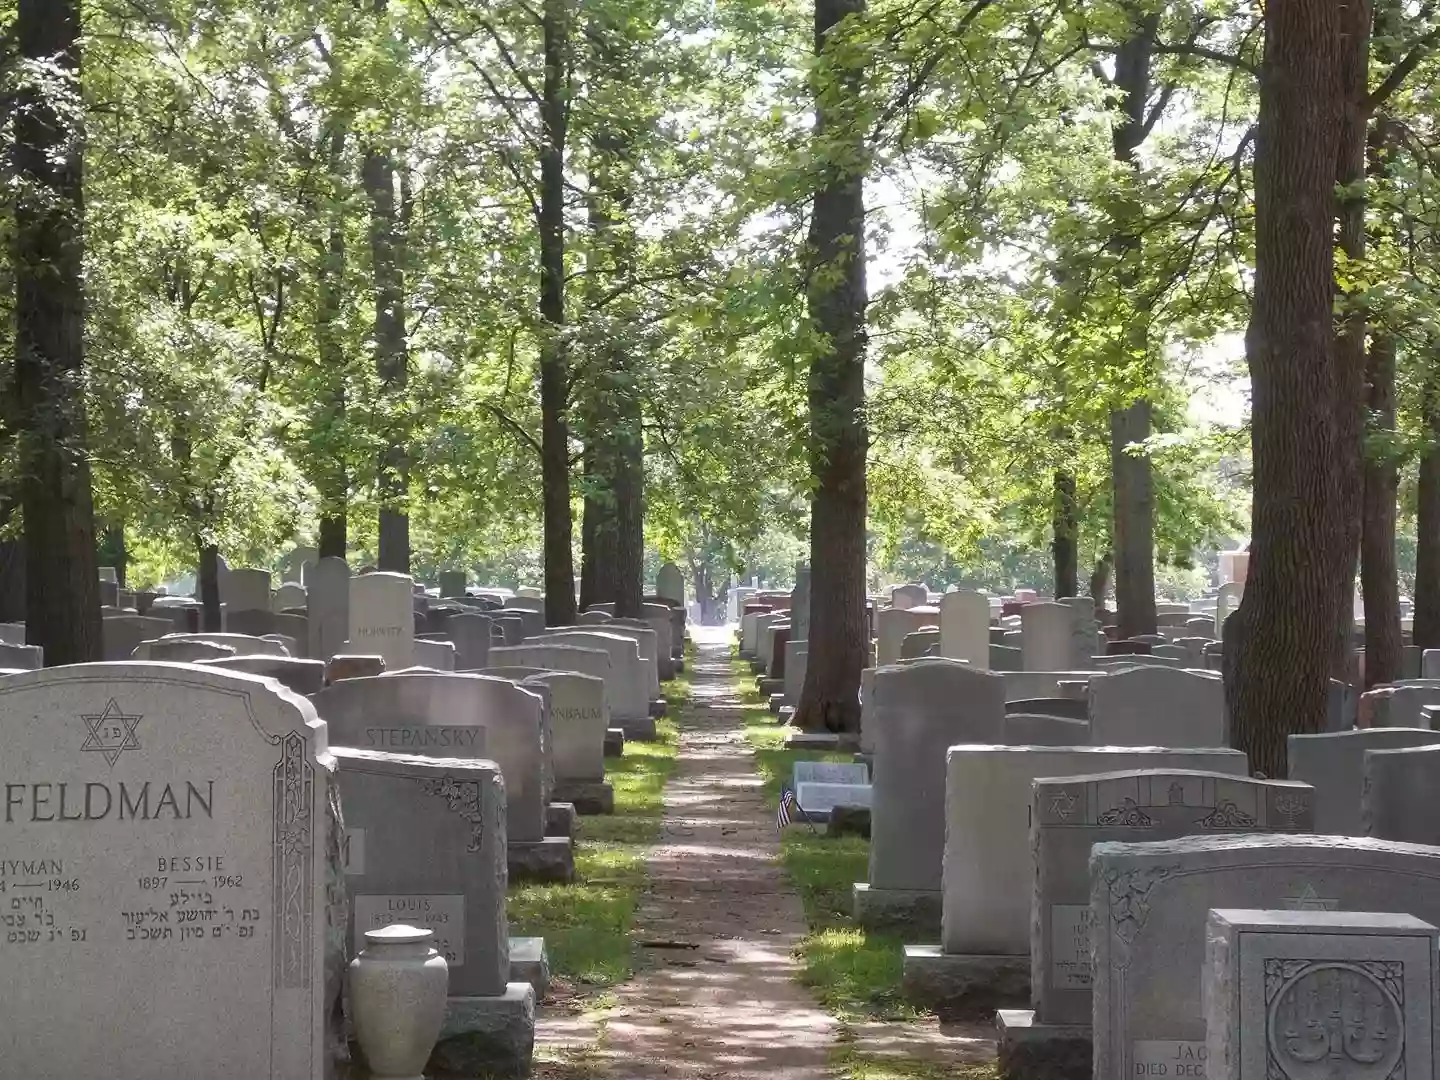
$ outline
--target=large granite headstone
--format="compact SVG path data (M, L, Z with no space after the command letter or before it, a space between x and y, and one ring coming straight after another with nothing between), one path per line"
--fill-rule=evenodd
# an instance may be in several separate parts
M306 596L309 642L308 657L320 661L327 661L333 656L344 652L349 633L350 570L344 559L332 556L320 559L311 573Z
M1229 746L1223 683L1219 673L1175 668L1140 666L1097 676L1089 681L1089 716L1092 742L1096 745L1154 745L1208 747Z
M1210 908L1238 908L1297 911L1404 912L1435 925L1440 915L1440 848L1337 836L1286 836L1270 834L1220 838L1189 838L1152 844L1097 844L1091 857L1092 940L1094 944L1094 1077L1161 1076L1154 1067L1179 1060L1202 1061L1207 1033L1201 1005L1201 975L1205 960L1205 924Z
M1211 1080L1342 1080L1433 1080L1435 1074L1436 1028L1436 957L1440 934L1435 926L1406 914L1222 909L1208 913L1203 991L1208 1050L1204 1074Z
M383 656L388 670L408 668L414 663L414 584L411 576L387 572L372 572L351 578L349 592L349 651Z
M0 679L0 714L6 734L4 761L6 858L0 861L6 932L0 944L8 984L0 1017L6 1076L154 1080L159 1077L241 1076L277 1080L320 1080L326 1073L326 1021L343 966L343 888L340 883L338 812L325 728L307 701L258 678L187 665L137 664L62 667Z
M1357 836L1365 834L1362 816L1366 756L1369 751L1440 745L1440 732L1421 729L1384 728L1306 735L1290 735L1288 741L1289 779L1309 783L1315 789L1315 831L1319 833Z
M966 661L976 668L988 671L990 655L989 650L990 610L988 598L979 592L957 591L944 594L939 604L940 618L940 652L943 657Z
M1091 1018L1090 909L1089 858L1093 844L1105 842L1153 842L1183 837L1255 832L1309 832L1313 824L1312 788L1296 782L1253 780L1242 774L1159 769L1037 779L1033 786L1030 837L1035 862L1031 930L1032 1001L1039 1021L1052 1024L1088 1024Z

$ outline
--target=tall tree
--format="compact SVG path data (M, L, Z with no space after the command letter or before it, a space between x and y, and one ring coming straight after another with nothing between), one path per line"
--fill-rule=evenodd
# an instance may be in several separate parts
M20 0L13 29L23 71L16 99L12 159L17 189L12 253L15 282L15 357L11 407L17 433L26 550L26 641L43 647L50 665L95 661L101 657L99 597L85 395L84 205L83 201L84 117L81 90L81 5L79 0Z
M404 196L397 193L397 180L403 181L403 169L397 169L392 133L388 123L366 149L362 168L363 184L370 203L370 236L374 298L374 350L381 397L380 411L385 418L379 433L382 441L377 466L379 517L377 564L381 570L410 573L410 541L407 502L407 424L396 421L386 402L402 398L408 380L409 368L405 305ZM373 0L380 34L387 33L387 0Z
M1147 306L1141 295L1143 242L1140 206L1132 192L1139 166L1137 153L1167 105L1171 90L1162 91L1158 101L1151 103L1152 66L1159 15L1130 7L1127 12L1132 21L1129 35L1116 52L1113 85L1119 97L1120 121L1112 131L1113 154L1126 173L1108 207L1111 251L1116 260L1125 320L1113 349L1117 371L1139 367L1138 392L1126 393L1127 403L1110 411L1110 444L1113 503L1113 566L1118 623L1121 637L1156 633L1154 566L1155 501L1151 459L1147 453L1133 450L1150 438L1152 425L1150 348Z
M869 161L863 119L864 50L844 40L845 29L855 30L866 10L866 0L815 0L814 140L815 167L819 170L808 239L807 304L816 342L809 369L811 502L810 563L812 567L810 650L805 680L794 721L800 728L851 731L859 728L858 686L869 648L865 602L868 432L864 411L867 303L864 183Z
M544 0L542 15L544 70L541 98L540 197L537 215L540 248L539 311L543 323L539 367L541 418L541 454L543 525L543 561L547 626L573 624L577 614L573 555L568 404L570 378L565 305L565 156L570 104L570 14L568 0Z
M1348 522L1357 512L1347 483L1359 450L1344 410L1358 407L1361 380L1338 343L1334 324L1336 177L1343 174L1351 61L1357 14L1329 0L1270 0L1264 15L1266 36L1255 153L1256 252L1252 317L1245 342L1252 382L1253 512L1252 552L1245 595L1238 613L1227 622L1224 663L1234 745L1248 753L1251 767L1273 776L1286 774L1286 735L1323 730L1346 565L1353 569L1356 546ZM1368 40L1368 9L1361 37Z

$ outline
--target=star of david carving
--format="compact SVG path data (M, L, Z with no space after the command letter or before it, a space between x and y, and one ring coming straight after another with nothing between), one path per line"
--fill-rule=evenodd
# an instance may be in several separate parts
M129 749L141 749L134 730L143 716L123 714L115 699L111 698L101 714L81 715L90 731L80 749L85 752L100 752L112 768L122 753Z
M1296 896L1287 897L1283 900L1286 910L1299 911L1335 911L1339 909L1339 899L1326 899L1319 896L1313 884L1306 883Z
M1051 812L1064 822L1074 811L1078 801L1069 791L1062 790L1052 799Z

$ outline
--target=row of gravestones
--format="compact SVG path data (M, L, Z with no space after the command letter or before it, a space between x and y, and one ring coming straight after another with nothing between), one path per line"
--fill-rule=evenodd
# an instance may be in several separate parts
M131 649L136 659L181 662L86 665L0 677L0 709L7 710L6 823L12 839L0 869L12 1007L4 1011L8 1074L70 1076L101 1072L126 1080L166 1075L241 1075L318 1080L346 1050L337 1005L341 970L367 930L396 921L431 928L450 966L450 1006L431 1067L465 1075L524 1072L533 1046L535 981L544 984L543 941L511 941L505 916L505 883L516 876L565 881L573 877L572 821L557 813L564 796L613 803L603 772L612 692L641 689L643 711L659 657L642 663L642 642L653 628L593 625L522 635L515 646L485 644L480 674L413 667L417 656L390 651L400 669L386 672L383 654L334 654L327 662L290 655L306 636L185 633L166 620ZM390 645L406 635L363 631L402 626L417 603L384 575L347 575L348 641ZM119 1001L99 986L144 987ZM311 575L309 615L325 569Z
M940 943L906 948L905 987L917 1001L967 1011L1030 1000L1034 1008L1000 1013L1004 1076L1084 1076L1093 1076L1182 1075L1207 1053L1198 1004L1205 918L1210 908L1269 908L1335 904L1349 911L1406 913L1432 920L1440 915L1379 887L1346 894L1347 881L1375 881L1375 865L1410 851L1402 845L1336 836L1299 841L1291 834L1320 831L1440 844L1432 751L1405 749L1440 743L1440 732L1394 727L1291 738L1292 782L1248 781L1245 755L1227 748L1223 696L1215 674L1144 666L1101 673L986 673L955 661L931 658L903 662L871 672L864 695L865 729L873 733L872 841L869 879L854 890L857 920L922 938L938 931ZM1173 877L1187 908L1152 937L1143 979L1136 980L1136 940ZM1192 850L1200 865L1216 859L1243 888L1211 894L1182 883ZM1105 864L1110 841L1146 841L1148 848L1117 847L1115 860L1152 847L1163 854L1131 890L1129 864ZM1414 889L1440 858L1428 848L1416 864ZM1089 681L1084 698L1060 697L1059 682ZM1253 889L1252 869L1271 860L1276 872ZM1111 926L1109 946L1094 933ZM1257 1019L1242 1009L1236 1023Z

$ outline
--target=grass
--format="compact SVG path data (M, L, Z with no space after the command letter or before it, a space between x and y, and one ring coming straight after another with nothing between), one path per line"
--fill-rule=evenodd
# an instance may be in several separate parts
M646 848L659 840L662 830L663 788L676 766L678 735L676 718L691 697L689 675L680 675L662 688L668 703L667 716L657 722L658 740L652 743L627 741L622 758L606 760L606 775L615 789L615 814L583 817L575 854L577 881L569 885L512 884L507 901L512 936L544 936L554 976L597 989L608 988L630 977L636 964L631 932L645 879L644 860Z
M868 877L869 842L858 837L828 838L822 831L812 832L802 824L788 828L782 839L781 862L801 898L810 931L799 947L803 982L814 990L823 1006L840 1019L909 1020L922 1015L903 1000L900 994L904 940L897 936L867 932L851 919L852 884ZM805 760L852 761L852 755L784 750L785 729L778 727L755 692L748 665L736 660L732 665L746 702L745 735L753 748L769 805L777 807L781 789L791 781L795 762Z
M960 1065L910 1058L869 1057L853 1046L844 1046L833 1055L832 1063L841 1080L995 1080L997 1074L995 1065Z

